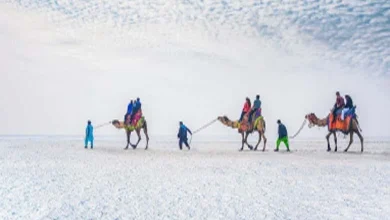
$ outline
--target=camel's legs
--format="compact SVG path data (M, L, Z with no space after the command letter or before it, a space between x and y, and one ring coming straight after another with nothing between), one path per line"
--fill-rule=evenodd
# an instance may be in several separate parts
M336 132L333 132L334 139L335 143L335 152L337 152L337 139Z
M241 132L242 140L242 146L240 150L238 151L242 151L244 146L245 140L244 136L244 132Z
M146 137L146 146L145 150L149 149L148 148L148 146L149 138L147 128L146 124L145 124L143 129L144 131L144 133Z
M267 139L265 136L265 133L264 132L260 133L262 134L264 141L263 151L265 151Z
M131 146L134 148L132 149L136 149L138 145L141 140L140 129L138 129L137 128L136 133L138 137L138 140L136 144Z
M356 118L354 122L355 127L354 125L355 128L351 130L353 131L357 134L360 140L361 144L361 152L365 151L364 150L363 143L364 139L362 135L361 136L362 129L361 129L358 121L357 120Z
M246 133L245 136L245 143L251 151L252 149L253 151L253 147L247 142L247 139L250 133L248 132L244 132Z
M344 151L345 152L347 152L349 148L353 142L353 136L354 132L352 130L350 133L350 141L347 147Z
M361 152L365 151L364 150L363 144L363 140L364 140L359 130L357 130L356 133L358 136L360 140L361 144Z
M130 142L131 131L127 130L126 132L127 138L127 144L125 148L123 148L127 150L129 146Z
M327 151L331 151L329 140L329 138L332 133L330 131L327 136L326 134L326 138L328 146L328 147Z
M261 141L262 135L260 131L258 131L259 137L258 136L258 141L254 149L256 151L258 147L258 145L259 145Z

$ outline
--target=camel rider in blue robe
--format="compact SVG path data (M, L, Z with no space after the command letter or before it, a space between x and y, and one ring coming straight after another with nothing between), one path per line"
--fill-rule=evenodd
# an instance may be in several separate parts
M251 124L252 120L253 114L258 111L261 107L261 105L260 96L258 95L257 94L256 99L253 104L253 106L250 112L249 117L249 121Z
M88 123L86 129L85 144L85 149L87 149L88 143L89 141L91 144L91 149L93 149L93 143L94 139L93 132L93 127L90 120L89 122L88 120Z
M127 116L132 114L133 110L133 106L134 106L133 100L131 100L129 104L128 103L127 111L124 117L124 122L126 122L126 120Z
M188 143L187 132L191 134L192 136L192 134L191 130L186 127L183 123L183 122L180 121L179 126L180 124L179 131L177 136L179 139L179 147L181 151L182 149L183 142L185 144L189 151L190 149L190 147Z
M345 95L346 104L345 105L343 109L342 110L341 115L341 119L343 122L345 118L345 114L354 107L353 104L353 102L350 96L349 95Z

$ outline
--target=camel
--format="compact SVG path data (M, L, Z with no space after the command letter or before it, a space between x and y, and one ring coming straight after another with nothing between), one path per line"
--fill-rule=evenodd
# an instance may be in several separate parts
M347 152L353 142L353 136L355 132L358 136L360 140L361 144L361 152L363 152L363 138L361 134L362 129L360 127L358 121L356 117L355 117L350 120L352 120L351 124L346 132L342 132L345 134L350 134L350 141L347 147L343 152ZM330 115L323 119L319 119L314 113L310 113L305 116L305 117L309 122L309 127L317 126L319 127L323 127L328 126L329 117ZM330 131L329 132L326 136L328 147L327 151L331 151L329 140L330 137L333 133L335 144L335 150L333 151L337 152L337 139L336 132L334 129L333 131L328 129Z
M240 123L237 121L232 121L226 116L219 116L217 119L223 124L227 126L238 130L242 137L242 145L240 151L244 150L243 149L245 144L247 145L250 150L257 150L263 136L264 142L263 151L265 151L267 139L265 136L265 131L266 125L265 121L262 116L258 117L254 120L253 125L249 125L248 120L249 115L247 113L243 118L242 122ZM254 149L253 146L252 146L248 144L247 140L248 136L255 130L259 133L259 139ZM255 126L255 129L252 129L253 126Z
M123 149L127 150L129 147L130 144L134 150L135 149L136 149L138 145L141 140L141 137L140 132L142 128L146 137L146 145L145 150L149 149L148 148L148 146L149 138L147 128L147 121L143 118L145 117L141 117L139 121L136 125L136 126L129 125L129 123L127 123L121 122L117 120L113 120L112 123L116 128L120 129L124 128L126 132L127 138L127 144L125 148ZM138 138L138 140L136 144L135 145L131 144L130 140L131 134L134 130L136 131Z

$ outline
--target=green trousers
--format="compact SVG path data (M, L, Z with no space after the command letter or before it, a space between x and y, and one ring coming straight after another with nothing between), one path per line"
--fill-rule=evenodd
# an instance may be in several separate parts
M289 146L288 137L282 137L284 138L278 138L277 141L276 145L277 143L276 149L279 149L280 143L283 142L289 151Z

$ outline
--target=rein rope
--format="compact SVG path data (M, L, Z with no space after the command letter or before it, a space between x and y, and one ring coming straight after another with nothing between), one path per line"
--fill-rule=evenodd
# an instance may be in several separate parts
M192 141L192 135L195 134L208 127L215 123L218 119L215 119L211 121L199 128L193 132L192 133L190 140L190 145Z
M206 124L201 127L193 132L193 134L197 133L202 130L210 126L218 120L219 119L215 119Z
M292 139L294 138L299 134L304 127L307 122L307 121L306 117L298 131L292 136L288 137Z
M112 123L110 120L109 122L101 124L96 126L95 129L97 129L108 125Z

